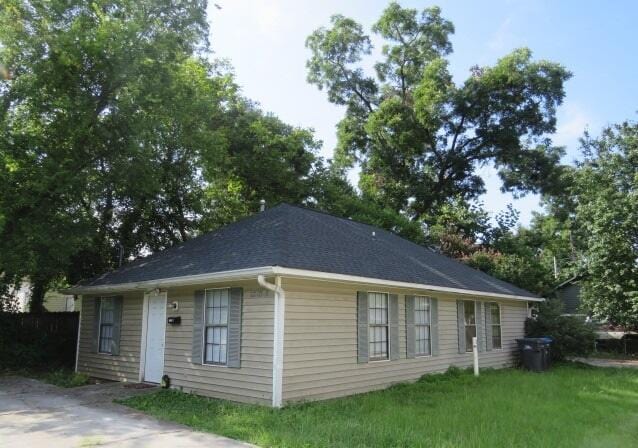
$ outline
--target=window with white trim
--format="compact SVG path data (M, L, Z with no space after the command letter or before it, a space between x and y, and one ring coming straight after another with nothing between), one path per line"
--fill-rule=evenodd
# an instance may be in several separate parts
M502 347L501 319L500 306L497 302L493 302L489 304L489 311L491 314L491 322L492 344L492 349L501 349Z
M477 336L476 315L476 301L464 301L464 313L465 335L465 346L467 352L473 352L472 339Z
M114 319L114 300L111 296L110 298L100 298L99 314L100 312L99 321L99 346L98 353L112 354L113 329Z
M230 293L230 289L207 289L205 292L205 329L204 336L205 340L204 355L204 362L208 364L226 365L227 361L227 348L229 297Z
M369 321L369 360L381 360L388 359L388 334L388 294L382 293L368 292Z
M414 296L414 315L415 337L415 356L427 356L431 355L431 338L430 334L431 324L431 306L430 297Z

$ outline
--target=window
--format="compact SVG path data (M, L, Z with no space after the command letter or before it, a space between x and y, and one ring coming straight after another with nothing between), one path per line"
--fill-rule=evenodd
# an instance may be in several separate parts
M414 310L415 340L415 356L427 356L431 355L431 348L430 327L431 321L430 302L430 298L417 296L414 299Z
M467 352L472 352L472 339L477 336L476 319L476 303L473 301L464 301L464 313L465 335L465 346Z
M208 364L218 364L225 365L227 362L227 345L228 323L229 293L229 289L212 289L205 291L205 347L204 362Z
M500 306L498 303L489 303L489 311L491 314L492 345L493 349L502 349L501 325Z
M113 330L114 316L114 298L101 298L99 310L100 314L99 319L99 353L105 353L109 354L112 353Z
M383 293L368 293L369 313L369 360L379 360L388 359L388 295Z

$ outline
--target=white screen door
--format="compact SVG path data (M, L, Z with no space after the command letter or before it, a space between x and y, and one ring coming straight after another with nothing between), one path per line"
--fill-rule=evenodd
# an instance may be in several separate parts
M148 382L159 383L163 374L164 366L165 333L166 323L166 312L167 300L165 292L158 295L151 294L148 298L147 329L144 368L144 380Z

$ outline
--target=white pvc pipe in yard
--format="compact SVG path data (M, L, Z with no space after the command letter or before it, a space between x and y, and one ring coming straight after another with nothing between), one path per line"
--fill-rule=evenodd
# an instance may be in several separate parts
M478 350L477 337L473 337L472 340L473 359L474 369L474 375L478 377L479 375L479 363Z

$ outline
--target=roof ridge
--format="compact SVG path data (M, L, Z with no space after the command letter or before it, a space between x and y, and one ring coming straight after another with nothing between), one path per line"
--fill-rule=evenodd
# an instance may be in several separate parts
M318 209L312 207L296 204L281 202L277 206L283 205L311 212L328 216L336 219L343 220L347 222L359 224L378 229L391 233L400 237L401 236L392 231L384 229L380 227L358 220L352 218L348 218L333 214L324 210Z

